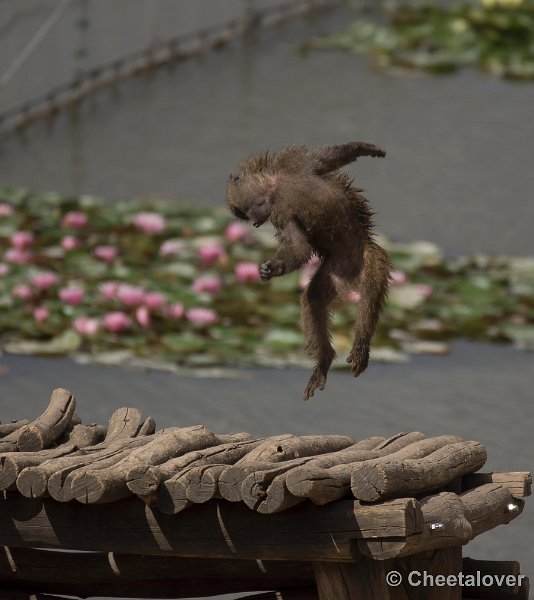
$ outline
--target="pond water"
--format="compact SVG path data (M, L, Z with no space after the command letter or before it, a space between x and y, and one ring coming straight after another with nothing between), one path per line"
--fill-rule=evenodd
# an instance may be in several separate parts
M215 207L223 206L226 176L244 155L293 143L321 144L356 139L375 142L388 150L386 160L362 159L349 171L366 190L374 208L379 231L399 240L425 239L438 243L449 254L488 253L532 256L533 197L534 85L510 83L470 71L439 78L418 75L390 76L369 69L366 58L338 53L298 54L297 45L311 36L339 30L354 16L344 8L314 19L294 21L170 70L162 69L147 79L136 79L86 101L77 115L63 115L51 126L43 122L29 128L24 137L12 136L0 141L0 181L32 188L101 195L111 200L157 193ZM326 390L304 405L299 399L307 374L299 370L250 370L237 380L201 380L156 373L145 374L74 365L70 361L7 357L2 361L10 370L0 379L2 419L36 415L45 404L51 387L68 386L77 394L83 420L105 422L116 406L131 405L154 415L159 426L202 422L218 431L247 430L257 435L283 432L349 434L356 438L418 429L428 434L454 433L487 444L490 470L531 470L534 464L532 393L534 357L507 347L457 343L450 356L416 358L406 365L373 365L360 380L333 372ZM534 510L528 504L524 515L515 523L484 535L470 546L469 555L476 558L521 560L523 573L534 575L534 559L531 548Z

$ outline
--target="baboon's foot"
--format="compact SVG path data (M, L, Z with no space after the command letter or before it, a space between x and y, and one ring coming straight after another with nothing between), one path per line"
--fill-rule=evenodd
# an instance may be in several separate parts
M312 374L306 387L304 391L303 399L307 400L314 395L315 390L318 388L322 391L325 387L326 383L326 374L323 374L320 367L316 366L313 370Z
M347 359L347 363L351 363L351 368L354 378L358 376L367 368L369 360L369 346L359 346L361 345L353 347L353 348Z

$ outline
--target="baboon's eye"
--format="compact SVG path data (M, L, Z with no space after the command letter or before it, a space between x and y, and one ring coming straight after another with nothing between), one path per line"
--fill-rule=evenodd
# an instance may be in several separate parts
M248 220L248 217L243 211L236 207L233 207L232 210L233 213L238 219L243 220Z

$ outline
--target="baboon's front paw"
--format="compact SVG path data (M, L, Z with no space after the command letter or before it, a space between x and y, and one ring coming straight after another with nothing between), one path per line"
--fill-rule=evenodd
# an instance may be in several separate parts
M369 360L369 348L360 346L352 349L352 350L347 359L347 363L351 363L351 368L354 378L358 376L367 368Z
M321 371L319 367L315 367L307 385L304 391L303 399L306 400L313 396L316 389L324 390L326 383L326 377Z

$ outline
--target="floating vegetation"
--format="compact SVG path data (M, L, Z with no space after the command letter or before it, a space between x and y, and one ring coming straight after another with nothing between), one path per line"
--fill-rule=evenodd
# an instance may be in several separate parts
M370 53L376 67L389 69L396 68L417 69L437 73L451 72L465 66L472 66L502 77L523 80L534 79L534 0L482 0L455 4L445 7L426 2L413 5L394 3L386 9L387 23L383 24L367 20L358 20L342 33L312 40L305 48L338 49L361 53Z
M257 264L270 255L274 242L270 229L257 231L232 221L227 213L157 199L109 203L90 197L70 198L52 194L34 194L23 190L5 189L0 191L0 344L5 352L42 355L71 355L81 361L95 361L105 364L128 364L165 369L252 365L286 366L307 364L299 323L299 295L317 267L318 260L313 260L299 271L266 283L260 282ZM374 360L405 361L410 353L442 354L448 351L447 341L456 338L490 341L515 341L519 348L534 350L534 258L487 257L445 258L433 243L398 244L380 240L391 254L395 267L389 302L374 341ZM335 346L342 357L350 348L352 324L358 309L358 292L353 290L335 312L333 327ZM347 366L342 359L336 366Z

